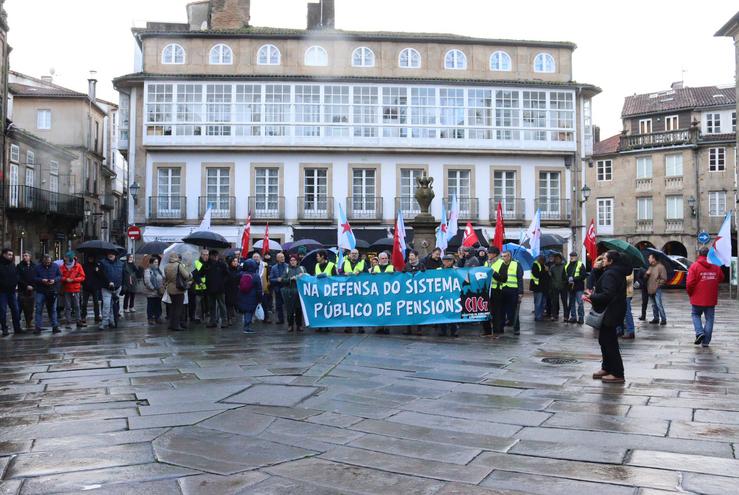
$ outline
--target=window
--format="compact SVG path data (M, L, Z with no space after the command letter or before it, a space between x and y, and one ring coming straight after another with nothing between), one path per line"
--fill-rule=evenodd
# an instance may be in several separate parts
M407 68L416 69L421 68L421 58L420 54L416 49L410 48L406 48L400 51L399 58L399 68Z
M684 215L683 204L683 196L666 196L666 219L683 219Z
M236 85L235 98L235 115L236 121L247 124L236 126L235 133L238 136L258 136L262 134L260 124L262 120L262 107L261 103L262 99L262 89L261 85L251 84L240 84ZM249 124L258 124L256 125L247 125Z
M279 169L275 167L265 168L256 168L255 181L255 208L258 216L264 216L279 213Z
M445 69L462 70L467 69L467 61L466 56L461 50L453 49L447 52L445 56L445 60L444 65Z
M283 136L287 135L285 124L289 121L290 109L291 87L287 85L270 84L265 86L265 107L264 122L269 125L265 125L265 136Z
M732 112L731 121L731 132L734 133L736 132L736 124L737 112L735 111L736 112Z
M9 188L8 199L8 205L11 207L18 207L19 205L20 190L19 183L19 167L16 163L11 163L9 169L9 177L8 184Z
M713 172L725 170L725 148L722 147L718 148L709 148L709 171Z
M411 88L411 124L418 127L412 127L412 137L417 138L435 138L437 135L437 130L433 126L437 124L436 111L436 88L425 88Z
M326 125L324 128L324 135L329 136L349 136L349 117L350 109L349 86L326 86L324 89L324 122Z
M508 90L497 90L495 98L495 125L497 129L495 138L499 140L518 140L520 135L518 128L520 124L519 117L519 92ZM510 130L505 128L512 128Z
M319 46L312 46L306 50L304 58L304 64L307 66L328 66L328 55L325 49Z
M511 61L511 57L507 53L503 51L495 51L490 57L490 70L495 71L511 71L512 67Z
M640 198L637 198L637 220L653 220L653 201L651 197L644 197Z
M206 87L206 121L213 124L206 126L206 135L211 136L231 136L231 125L222 125L217 123L231 124L231 110L232 92L233 86L229 84L208 84Z
M653 165L651 157L639 157L636 162L637 168L636 179L647 179L653 177Z
M726 191L709 191L709 216L714 217L723 217L726 213L726 204L727 196Z
M203 121L203 87L199 84L177 84L176 111L177 121L187 125L176 125L175 132L176 135L183 135L198 136L202 135L202 126L197 124Z
M717 113L706 113L706 133L710 134L721 133L721 114Z
M30 187L34 187L35 185L35 170L31 168L26 168L25 175L25 186Z
M672 154L670 155L666 155L665 160L665 173L666 177L683 177L683 158L682 154Z
M408 137L408 129L403 125L407 124L407 87L384 87L382 90L382 114L384 127L383 132L383 137Z
M376 211L376 206L377 198L375 197L376 191L376 169L352 169L352 198L351 207L355 215L364 213L372 218Z
M379 102L378 87L373 87L359 86L354 88L353 95L353 107L354 137L378 137L378 132L379 119L376 109Z
M412 214L416 214L420 212L420 207L415 199L416 182L417 178L421 177L424 173L424 169L401 169L400 180L400 202L399 209Z
M648 119L640 119L639 122L639 134L651 134L652 132L652 119L650 118Z
M556 67L554 59L552 55L548 53L540 53L535 56L534 63L534 71L541 73L553 73L556 71Z
M597 226L598 230L604 230L612 229L613 225L613 198L597 198Z
M169 44L163 49L162 54L162 64L185 64L185 51L183 47L177 44Z
M295 119L296 125L295 132L296 136L303 137L315 137L320 136L321 108L321 103L320 86L314 85L297 85L295 88ZM302 125L304 124L316 124L314 125Z
M261 46L259 50L257 56L257 65L280 65L281 61L281 55L280 51L276 46L271 44Z
M464 90L459 88L440 88L440 104L441 108L440 121L442 128L439 136L443 139L464 139L465 135L465 101Z
M516 195L516 175L515 171L494 171L493 176L493 198L495 203L501 202L501 207L503 212L504 218L515 218L517 206L515 197Z
M59 165L58 161L50 161L50 174L54 175L58 175L59 173Z
M43 130L47 130L51 129L51 109L41 109L37 111L37 129Z
M212 209L211 213L213 218L228 218L230 215L230 170L226 167L208 167L206 177L206 195L207 207Z
M677 115L673 115L665 117L665 131L673 131L678 129L679 127L679 120Z
M30 150L27 150L26 155L26 165L31 167L35 166L35 152Z
M549 127L559 130L550 132L550 139L553 141L574 141L574 108L573 93L569 92L549 92Z
M229 65L233 64L233 54L232 50L228 45L222 44L217 44L211 48L209 56L209 63L212 65Z
M352 56L352 66L357 67L374 67L375 63L375 54L370 48L366 47L359 47L354 50Z
M538 194L539 202L538 206L541 215L541 219L560 219L562 206L560 200L561 195L560 176L560 172L540 172L539 177Z
M523 121L522 123L524 128L546 128L547 122L546 99L546 92L542 91L522 91L523 105ZM524 131L524 140L542 141L546 140L547 131L541 130Z
M157 187L156 218L178 218L183 207L185 198L181 197L181 168L166 167L157 169Z
M147 89L146 102L146 116L148 124L156 124L147 126L147 135L172 135L172 125L163 125L173 122L173 114L172 105L174 97L174 86L171 84L150 84Z
M304 172L304 181L303 188L304 196L303 200L304 210L314 212L318 211L323 212L328 212L328 194L327 169L323 168L306 168Z
M598 160L597 163L597 181L612 181L612 160Z
M10 147L10 160L17 163L20 162L20 148L18 145L12 144Z
M488 89L469 89L467 92L467 115L469 128L468 133L468 139L492 139L492 132L491 128L493 124L492 107L492 91Z
M456 197L459 203L460 218L470 218L473 212L471 209L471 174L470 170L463 170L457 169L455 170L448 170L447 175L447 200L449 204L447 207L448 211L451 207L452 198Z

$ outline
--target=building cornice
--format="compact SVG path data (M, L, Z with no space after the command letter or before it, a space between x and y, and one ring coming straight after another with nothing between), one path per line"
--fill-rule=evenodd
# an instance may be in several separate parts
M12 125L7 132L8 138L19 140L31 145L44 148L48 151L59 155L68 160L73 160L78 157L64 148L56 145L24 129Z

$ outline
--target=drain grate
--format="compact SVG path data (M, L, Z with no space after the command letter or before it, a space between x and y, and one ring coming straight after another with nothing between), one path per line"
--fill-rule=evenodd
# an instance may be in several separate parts
M562 365L567 364L575 364L580 362L576 359L570 358L545 358L541 361L548 364Z

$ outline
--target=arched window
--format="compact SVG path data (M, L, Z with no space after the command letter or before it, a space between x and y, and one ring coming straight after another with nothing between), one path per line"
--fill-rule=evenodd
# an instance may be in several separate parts
M306 50L304 60L304 64L307 66L328 66L328 55L325 49L319 46L312 46Z
M280 65L281 61L281 54L279 49L275 45L267 44L260 47L257 57L257 65Z
M185 51L183 47L177 44L169 44L163 49L162 54L162 64L185 64Z
M544 73L551 73L555 72L556 68L555 62L553 56L548 53L540 53L535 56L534 62L534 71Z
M233 53L231 49L228 45L222 44L217 44L211 48L209 56L209 63L213 65L231 65L233 62Z
M416 69L421 67L421 55L416 49L412 48L406 48L401 51L399 57L399 67L404 68L411 68Z
M495 71L512 71L511 57L506 52L502 51L496 51L491 55L490 60L490 70Z
M375 54L370 48L366 47L359 47L354 50L352 56L352 66L357 67L374 67L375 63Z
M465 54L461 50L453 49L447 52L445 56L445 69L449 69L462 70L467 68L467 62Z

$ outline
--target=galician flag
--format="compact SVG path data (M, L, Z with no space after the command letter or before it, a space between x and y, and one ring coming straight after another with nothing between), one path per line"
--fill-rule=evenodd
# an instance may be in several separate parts
M208 207L201 223L198 229L198 231L207 231L211 229L211 225L212 211L211 207Z
M540 255L541 228L540 223L541 214L539 209L537 209L535 216L525 234L522 242L529 242L529 252L534 258Z
M731 224L732 212L727 213L717 236L711 248L707 257L708 261L712 264L720 266L730 266L732 249L731 242Z
M458 231L459 207L459 203L456 195L452 195L452 200L451 209L449 217L447 235L447 241L456 236Z
M339 208L337 226L337 237L338 259L338 266L343 267L343 250L353 250L356 246L356 238L353 232L350 224L345 214L341 203L339 203Z
M436 247L441 249L443 255L448 246L448 239L447 235L448 231L447 216L446 205L442 201L442 206L441 221L436 234Z

